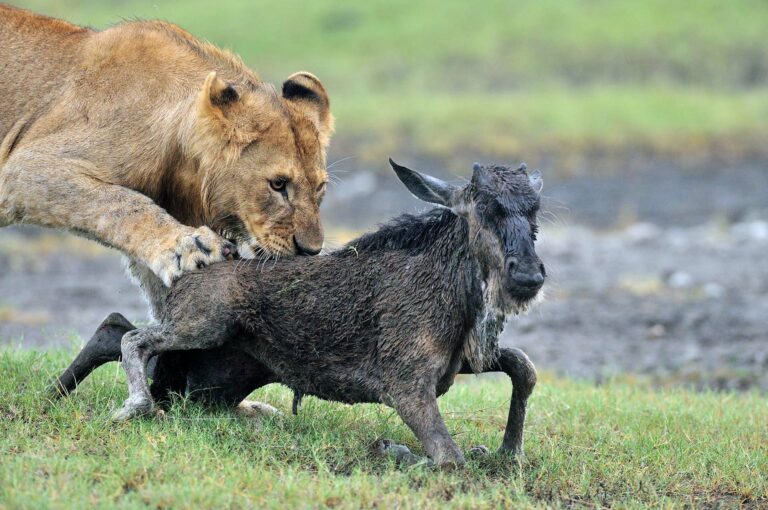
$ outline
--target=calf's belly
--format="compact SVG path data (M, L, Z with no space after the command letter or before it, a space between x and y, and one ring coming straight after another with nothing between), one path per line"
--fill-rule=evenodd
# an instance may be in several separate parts
M251 392L260 387L277 381L277 377L269 368L255 360L246 353L228 346L202 351L188 351L186 358L187 368L187 393L191 399L224 405L234 405L246 398Z
M378 403L382 401L382 386L377 375L379 371L372 368L373 364L366 356L355 356L349 353L342 354L330 353L309 355L305 352L297 355L297 351L284 345L267 341L255 341L250 343L244 350L257 362L262 364L275 374L276 380L295 391L327 400L351 404L358 403Z

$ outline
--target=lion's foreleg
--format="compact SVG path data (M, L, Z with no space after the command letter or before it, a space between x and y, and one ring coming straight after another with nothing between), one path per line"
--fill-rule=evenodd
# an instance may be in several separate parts
M124 261L126 265L126 269L132 281L140 287L143 296L149 307L150 315L150 320L154 323L161 315L162 307L166 297L168 289L158 277L146 266L139 261L126 257Z
M118 249L130 257L142 262L167 285L184 272L230 257L235 254L235 247L206 227L195 228L182 225L148 197L131 189L106 182L92 175L101 175L86 162L27 151L16 152L0 169L0 215L13 221L66 229L94 239Z

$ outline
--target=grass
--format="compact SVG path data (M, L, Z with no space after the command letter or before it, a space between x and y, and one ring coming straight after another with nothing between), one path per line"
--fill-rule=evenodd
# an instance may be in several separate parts
M693 393L682 390L653 391L640 384L618 381L599 387L545 376L532 396L527 432L527 458L521 466L501 455L471 460L465 468L448 474L418 467L403 471L372 454L369 446L377 437L388 437L422 451L412 434L387 407L370 405L346 406L307 398L298 417L287 416L258 420L234 417L226 412L208 413L181 399L163 420L151 419L116 425L109 423L110 412L125 398L123 374L115 364L100 368L72 398L52 403L42 393L54 374L66 365L69 353L4 350L0 360L0 508L251 508L316 508L486 508L611 507L615 508L764 507L768 504L768 398L760 394ZM450 430L463 450L477 444L498 447L505 422L510 385L506 378L463 379L440 402ZM289 412L291 394L275 385L253 395Z
M214 8L204 0L137 1L69 0L16 0L12 3L99 28L129 17L168 19L220 45L235 49L246 61L276 79L299 68L311 66L335 87L366 92L383 89L424 93L435 90L480 91L491 86L508 89L565 83L576 85L610 81L620 83L674 82L716 87L753 86L768 75L768 49L762 44L768 25L768 5L758 0L736 0L727 4L713 0L700 0L692 4L651 0L641 3L630 0L525 0L512 3L502 0L487 0L480 6L456 0L427 0L420 2L397 0L343 3L332 0L230 1Z
M458 0L339 2L333 0L231 1L214 7L204 0L165 1L18 0L11 3L100 28L125 18L162 18L176 22L201 37L236 51L269 81L278 82L295 70L310 69L321 77L329 88L338 120L337 142L343 153L377 161L393 146L444 158L459 148L469 149L478 156L517 156L537 151L569 153L599 149L619 150L642 148L674 154L700 154L716 147L735 153L761 151L768 131L768 49L763 40L768 30L768 3L752 0L679 2L619 0L564 0L486 1L479 5Z
M371 95L353 100L336 108L338 116L356 128L359 152L380 163L403 147L450 159L456 151L464 151L482 158L519 158L521 154L541 153L564 155L597 150L608 153L639 149L671 157L715 153L721 157L737 154L764 154L760 140L768 137L768 90L753 91L736 96L730 93L659 88L596 87L588 90L554 89L494 95L461 96L433 95L427 98ZM375 109L378 113L373 116L367 113Z

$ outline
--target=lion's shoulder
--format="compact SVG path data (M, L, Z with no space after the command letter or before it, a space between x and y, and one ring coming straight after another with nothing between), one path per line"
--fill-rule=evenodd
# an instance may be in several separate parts
M179 58L187 58L210 70L214 70L238 79L257 83L261 81L258 75L248 68L238 55L200 39L176 24L160 20L130 20L116 25L105 30L99 34L100 39L114 41L115 45L110 51L129 56L137 51L145 51L147 43L160 50L163 55L175 54ZM163 62L165 71L177 69L172 62Z
M92 30L86 27L79 26L63 20L42 15L28 10L15 7L5 4L0 4L0 18L4 24L10 25L17 29L24 28L25 30L36 31L56 32L64 34L91 32Z

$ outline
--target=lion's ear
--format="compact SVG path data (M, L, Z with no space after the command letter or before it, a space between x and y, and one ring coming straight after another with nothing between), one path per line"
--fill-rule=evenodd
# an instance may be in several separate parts
M198 110L199 115L210 120L219 122L223 124L227 124L227 114L229 109L238 101L240 97L236 89L231 85L226 83L217 76L216 72L212 72L208 74L198 99Z
M205 85L207 89L209 100L212 106L220 108L224 107L233 103L239 99L239 95L233 86L226 83L217 76L215 72L211 72L207 77Z
M330 102L326 91L320 80L312 74L307 72L298 72L293 74L283 83L282 90L283 98L291 103L311 120L318 130L320 141L323 147L327 147L334 128L334 120L330 110Z
M210 72L197 95L194 122L188 125L185 134L186 138L184 143L192 155L204 159L222 156L222 151L234 143L233 147L241 146L252 136L248 133L244 133L238 126L237 120L243 101L235 87L226 83L217 76L215 72ZM227 158L236 157L237 151L229 151Z

